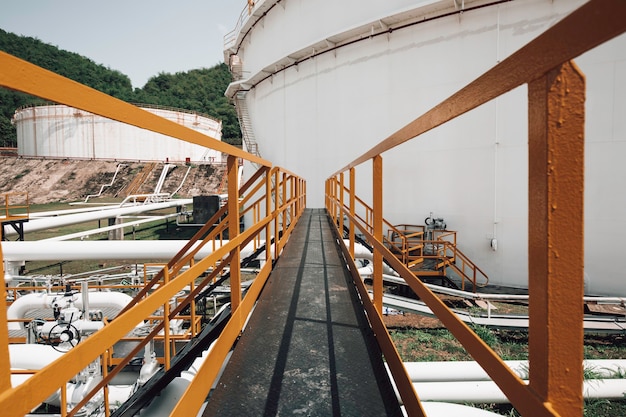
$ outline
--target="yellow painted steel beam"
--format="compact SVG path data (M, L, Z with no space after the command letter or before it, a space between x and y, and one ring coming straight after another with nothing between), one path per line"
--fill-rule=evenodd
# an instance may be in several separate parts
M257 156L221 141L151 113L140 108L32 64L4 52L0 52L0 85L14 90L19 91L115 120L159 133L245 159L253 163L271 167L271 163Z
M550 70L613 38L626 31L626 0L592 0L567 16L551 28L471 83L444 101L393 134L347 165L331 175L336 175L369 160L374 157L451 120L517 87L542 76Z
M555 408L562 416L582 416L583 407L584 269L584 179L585 77L573 63L566 63L529 84L529 214L529 322L530 326L529 351L530 387Z

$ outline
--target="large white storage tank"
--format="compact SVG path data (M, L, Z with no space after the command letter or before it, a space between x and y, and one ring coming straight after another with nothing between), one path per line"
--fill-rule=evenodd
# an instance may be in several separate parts
M17 132L18 153L21 156L36 157L101 159L211 162L221 162L221 152L126 124L63 105L48 105L18 109L13 117ZM221 141L221 122L208 116L182 110L156 107L142 106L143 109L164 118L175 122Z
M307 180L307 206L324 206L324 179L482 74L586 2L582 0L406 0L370 2L319 0L315 2L264 0L256 2L249 16L246 8L234 31L225 38L225 57L235 78L226 94L247 112L260 156L299 174ZM528 151L527 88L523 86L486 104L452 122L384 154L384 218L393 224L421 224L430 213L445 219L449 229L458 231L459 246L489 277L492 284L526 288L528 279ZM620 261L626 233L624 180L626 167L622 160L626 150L626 34L621 36L575 59L587 79L585 180L585 265L587 294L626 296L625 275ZM356 189L358 196L371 203L371 163L357 167ZM490 243L497 238L497 251Z

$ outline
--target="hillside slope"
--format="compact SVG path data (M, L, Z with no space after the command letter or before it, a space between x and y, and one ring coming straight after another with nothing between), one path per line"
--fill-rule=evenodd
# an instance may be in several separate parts
M17 192L28 192L30 204L42 204L56 202L67 202L84 201L88 195L97 195L103 187L102 197L122 199L129 194L149 194L153 193L165 164L148 162L124 162L99 160L43 159L12 157L0 157L0 193ZM224 165L220 164L193 165L189 166L180 163L170 167L161 191L165 193L176 193L176 197L190 198L194 196L219 193L225 170Z

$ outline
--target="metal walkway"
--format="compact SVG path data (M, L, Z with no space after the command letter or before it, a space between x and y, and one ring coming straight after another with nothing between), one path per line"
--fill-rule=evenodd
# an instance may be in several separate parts
M384 367L382 358L330 228L325 209L306 209L269 278L249 321L204 411L204 416L275 416L280 415L343 416L401 416L402 412Z

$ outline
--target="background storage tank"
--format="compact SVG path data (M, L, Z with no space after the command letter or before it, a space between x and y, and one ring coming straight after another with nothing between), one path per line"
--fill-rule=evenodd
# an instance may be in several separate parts
M63 105L47 105L19 109L15 112L14 121L17 131L18 152L19 156L40 157L69 158L176 161L221 162L221 152L152 132ZM143 106L142 109L217 139L221 140L222 122L201 114L177 109Z

